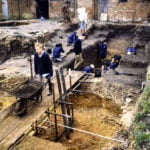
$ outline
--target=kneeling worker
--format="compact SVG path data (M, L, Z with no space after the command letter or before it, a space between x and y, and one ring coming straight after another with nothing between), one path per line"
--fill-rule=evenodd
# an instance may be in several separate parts
M60 55L61 52L65 53L64 52L64 51L62 47L62 44L56 44L54 48L53 49L53 59L60 62L62 61L62 59Z
M87 66L83 68L83 72L84 71L87 73L93 73L94 71L94 65L92 64L89 66Z
M112 58L111 62L110 63L110 69L114 69L113 70L117 67L117 62L116 64L115 58Z
M77 34L75 33L77 32L73 32L69 34L71 35L68 36L68 41L67 39L68 46L75 43L75 42L78 38Z

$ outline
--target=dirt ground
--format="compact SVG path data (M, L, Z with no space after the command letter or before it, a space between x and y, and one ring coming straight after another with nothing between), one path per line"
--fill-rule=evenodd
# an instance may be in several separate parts
M74 107L75 121L73 127L91 132L105 136L112 137L115 133L123 128L121 122L127 121L126 125L127 124L132 123L130 117L133 116L133 109L130 110L126 109L127 112L121 120L120 119L122 113L120 107L115 104L111 101L107 99L102 99L97 96L89 94L83 95L77 94L79 95L74 95L70 97L70 101L74 103ZM0 81L0 110L4 109L13 103L16 99L2 91L9 91L15 88L18 84L23 82L24 80L23 74L30 77L30 67L28 62L27 57L18 56L9 60L0 66L0 74L4 74L9 77L15 75L15 78L11 77L10 79L4 80L6 79ZM70 134L70 138L69 140L64 137L63 136L59 143L60 145L60 150L62 145L69 150L97 150L105 148L108 149L112 145L117 143L115 142L94 136L74 131L75 132ZM108 59L110 59L113 55L118 54L124 56L126 47L130 46L131 42L129 38L120 38L112 38L108 43ZM18 32L27 36L32 37L32 34L29 32L31 28L35 33L37 30L37 23L33 26L27 27L26 31L22 32L22 28L18 27ZM61 42L65 44L64 48L66 49L64 56L65 57L69 51L70 47L66 46L66 39L61 39L60 37ZM11 28L11 33L7 33L13 35L16 29L9 27L4 28L5 32ZM30 144L34 146L34 140L29 142L28 139L24 141L28 143L24 148L30 146ZM51 140L47 135L45 136L38 134L40 135L36 136L42 139ZM58 38L52 38L52 45L58 41ZM93 40L87 40L84 44L93 44ZM39 33L49 32L49 29L46 29L46 31L42 31L40 26ZM43 28L50 24L47 21L47 24L40 23ZM55 64L56 69L60 64ZM62 118L58 121L62 124ZM98 82L95 78L93 82ZM121 95L122 93L118 94L118 91L116 95ZM16 74L20 74L17 78ZM102 77L97 80L102 80ZM54 137L54 131L52 135ZM56 24L51 24L54 26ZM59 128L60 130L63 128ZM110 88L114 87L107 87ZM59 150L59 145L58 148Z
M32 136L28 136L24 138L23 141L24 142L20 142L22 143L18 145L13 149L16 150L43 150L41 149L46 150L66 150L65 147L63 147L61 143L56 143L40 139L41 138L32 137L34 136L30 137Z
M110 58L116 54L121 54L119 55L124 56L125 55L125 51L127 47L131 44L131 41L129 41L125 39L117 39L113 38L115 39L110 40L108 44L108 52L107 59L112 59Z
M17 99L13 96L9 96L7 93L0 91L0 111L8 107L13 103L15 103L13 102Z
M114 133L118 131L122 128L121 124L119 123L121 111L120 107L115 104L111 101L102 99L95 95L88 94L84 95L83 94L79 95L74 95L70 97L70 101L74 103L74 123L73 127L91 132L105 136L112 137L113 137ZM110 147L112 144L116 144L117 143L106 139L90 135L76 131L74 131L74 132L70 134L70 136L69 140L64 137L66 136L64 136L60 139L58 143L60 143L68 150L99 150L105 147L106 148ZM47 136L38 134L38 138L51 139ZM63 124L62 119L57 119L59 120L59 124ZM56 111L60 112L60 108ZM53 137L55 135L54 131L53 133ZM60 126L59 131L61 127Z

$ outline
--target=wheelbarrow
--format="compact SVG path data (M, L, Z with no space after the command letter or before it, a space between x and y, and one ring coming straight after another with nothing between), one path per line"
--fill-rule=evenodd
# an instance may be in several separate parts
M28 80L22 84L22 85L17 88L12 92L10 93L15 96L16 96L17 99L19 99L15 104L13 112L15 115L22 116L27 112L28 103L30 100L34 100L37 104L38 103L42 101L43 82L42 84L42 82L31 79L32 80Z

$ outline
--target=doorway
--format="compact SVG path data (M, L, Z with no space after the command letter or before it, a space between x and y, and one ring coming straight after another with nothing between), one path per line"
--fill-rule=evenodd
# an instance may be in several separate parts
M48 0L36 0L37 5L36 8L36 17L39 18L42 16L46 19L50 18L49 17L49 4Z
M103 14L104 17L107 16L108 8L108 4L109 0L98 0L98 19L101 19Z

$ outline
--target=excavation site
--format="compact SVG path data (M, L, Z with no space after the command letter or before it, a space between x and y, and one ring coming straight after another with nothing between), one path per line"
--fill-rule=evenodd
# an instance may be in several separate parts
M0 150L150 150L150 69L149 65L150 61L150 4L149 0L141 1L117 0L119 1L108 0L104 1L100 0L64 0L60 1L54 0L47 0L15 1L3 0L0 4Z

